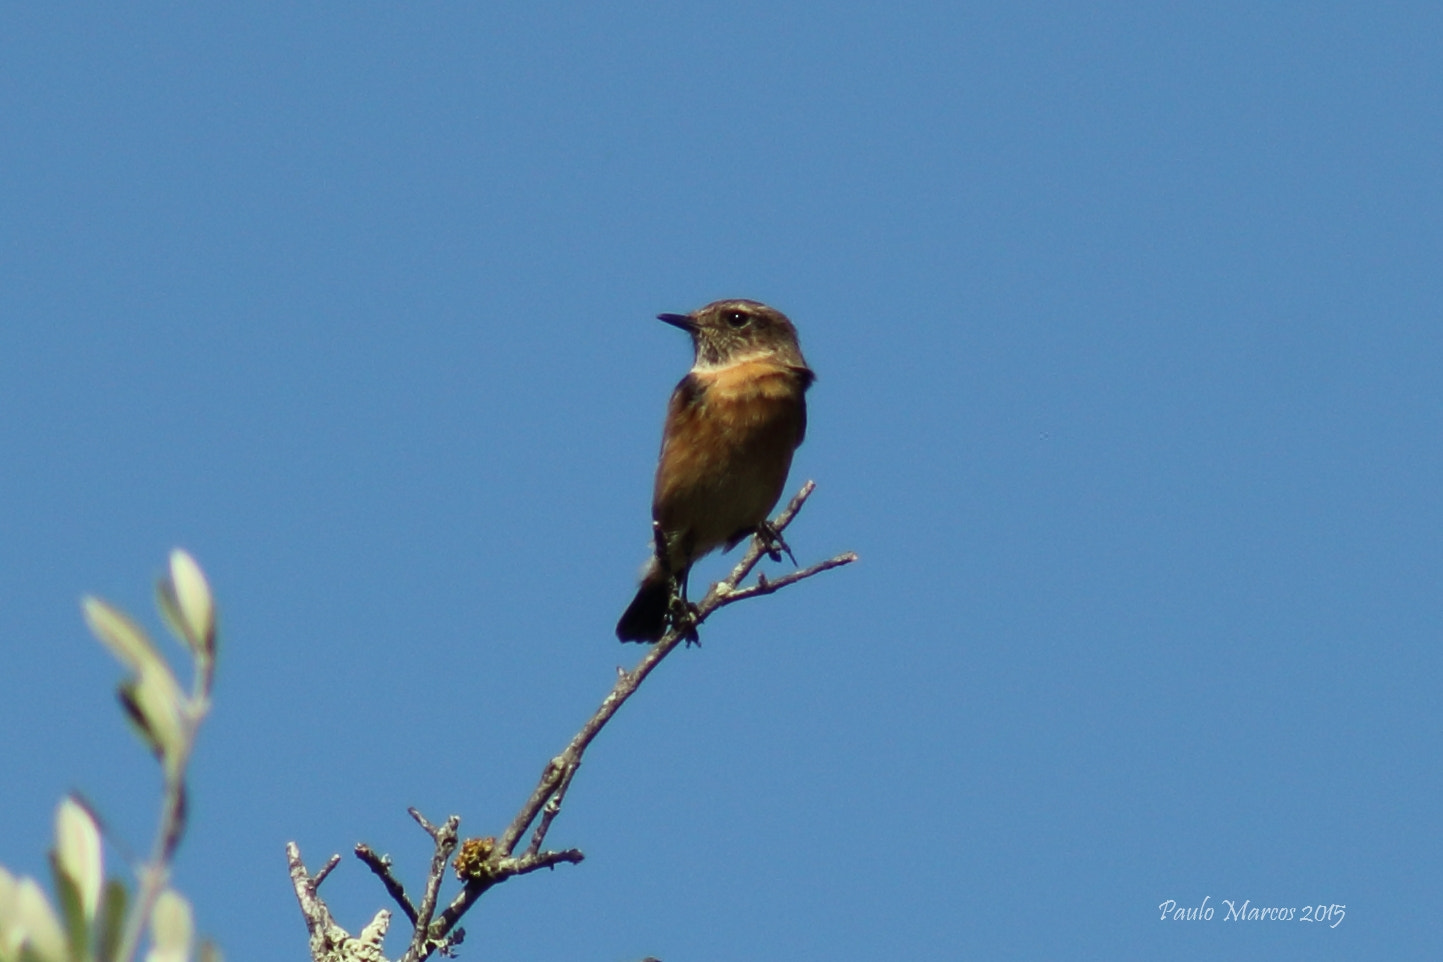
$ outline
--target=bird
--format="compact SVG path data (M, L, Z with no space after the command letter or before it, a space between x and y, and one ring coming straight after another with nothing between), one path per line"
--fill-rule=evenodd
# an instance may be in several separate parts
M816 378L802 355L795 326L782 312L755 300L729 299L710 303L688 314L660 314L657 319L686 331L693 341L695 363L670 396L653 490L653 554L644 569L636 595L619 620L615 631L620 641L657 642L665 633L676 599L684 605L688 571L699 558L718 548L729 550L749 535L759 534L771 549L784 544L766 520L782 493L796 448L804 441L807 424L805 394Z

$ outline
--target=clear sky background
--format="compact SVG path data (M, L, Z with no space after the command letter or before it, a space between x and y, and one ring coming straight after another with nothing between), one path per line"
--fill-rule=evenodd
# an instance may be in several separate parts
M648 546L650 484L665 398L691 361L685 336L652 318L731 295L763 299L791 315L819 378L790 486L819 484L789 540L804 563L853 548L862 563L716 616L698 649L676 652L592 748L549 842L586 851L586 863L507 882L471 913L463 959L1433 959L1440 943L1440 572L1443 568L1443 14L1437 4L526 3L7 4L0 25L0 864L41 875L56 801L73 787L89 793L131 847L148 846L159 778L114 705L118 667L84 630L77 600L93 591L156 624L149 592L174 544L201 560L222 603L223 646L215 710L195 759L193 819L177 879L230 959L305 959L305 932L284 870L283 843L295 839L312 867L366 840L418 884L430 851L405 806L489 835L509 821L552 756L641 652L611 636ZM387 899L350 855L322 891L353 932ZM1344 923L1224 922L1225 899L1265 906L1347 905ZM1214 906L1212 922L1160 922L1160 902Z

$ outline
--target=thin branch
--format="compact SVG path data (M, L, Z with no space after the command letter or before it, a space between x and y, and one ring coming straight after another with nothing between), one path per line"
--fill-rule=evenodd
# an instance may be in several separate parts
M358 843L354 850L357 857L370 868L373 873L378 876L388 893L401 909L414 928L418 920L417 910L406 893L403 885L393 873L389 856L380 855L364 843Z
M859 557L853 552L846 552L802 570L796 571L775 580L770 580L760 577L757 584L732 591L721 596L714 607L719 608L750 598L771 594L785 587L825 571L857 561Z
M310 876L303 862L297 844L287 843L286 852L290 876L309 934L309 949L313 962L384 962L382 944L392 916L389 910L382 908L354 938L336 923L323 899L317 893L317 887L326 874L340 861L340 855L334 855L320 872Z
M696 635L696 630L714 611L747 598L770 594L825 571L857 561L857 555L848 552L771 581L759 574L756 585L739 587L765 555L780 559L779 549L791 553L782 535L816 488L809 480L780 514L754 537L728 576L714 585L688 615L678 616L665 634L629 672L619 668L613 688L563 750L546 764L536 787L499 838L471 839L462 847L456 870L465 882L463 888L438 916L435 912L447 862L458 846L459 817L453 815L438 827L413 808L407 810L436 844L421 906L413 905L387 858L360 844L355 852L379 878L415 928L402 962L424 962L435 950L447 954L465 935L456 924L483 893L506 879L564 863L577 864L586 857L579 849L541 850L589 745L663 658ZM354 940L335 924L324 903L316 894L316 886L334 866L336 858L314 877L307 875L294 842L286 846L293 882L311 934L312 959L318 960L356 951L378 958L390 912L384 911ZM535 828L527 848L518 856L513 855L520 840L534 824Z
M318 889L327 876L339 865L342 857L338 854L333 854L324 866L316 873L312 877L311 881L313 889Z
M459 816L451 815L440 827L430 824L415 807L408 810L433 839L434 845L433 857L422 902L417 911L411 944L405 957L421 959L429 955L431 944L430 930L448 860L458 845Z
M349 934L335 923L325 902L317 894L316 889L320 878L309 875L303 862L297 845L292 841L286 845L287 862L295 893L309 933L309 946L312 959L319 960L333 956L341 944L349 938Z
M552 822L559 813L567 791L579 767L579 763L566 767L560 783L544 805L540 821L524 856L535 856L539 851Z
M698 626L714 611L728 602L724 601L767 553L767 546L758 538L753 538L743 556L728 577L717 583L697 606L695 618L688 624L674 626L652 648L631 672L620 673L614 688L560 756L551 760L537 787L499 841L498 852L503 859L509 856L520 837L530 826L543 806L566 777L568 769L580 763L580 758L594 738L657 665L686 638L689 630ZM772 523L773 529L780 534L792 521L815 489L815 483L809 480ZM844 564L854 559L854 555L838 564Z
M508 878L565 862L578 863L585 856L578 850L540 852L541 847L588 746L658 664L689 637L716 610L746 598L769 594L822 572L857 561L855 553L845 553L771 582L762 577L756 586L738 588L763 557L776 551L776 541L785 546L781 536L811 495L816 485L809 480L770 525L769 538L753 537L739 562L727 577L713 586L695 609L694 616L673 625L630 672L619 669L616 684L561 754L549 761L535 789L497 841L483 876L473 876L432 925L424 912L428 931L423 935L420 928L402 962L422 962L439 940L444 940L467 910L491 887ZM540 819L527 850L518 858L511 857L516 845L540 815Z
M585 855L578 849L573 848L560 851L548 851L535 854L528 854L519 859L515 860L515 869L509 874L514 876L524 875L545 868L552 868L561 863L579 864L585 859Z
M435 838L437 833L440 829L429 821L419 810L414 807L408 807L407 812L427 834Z

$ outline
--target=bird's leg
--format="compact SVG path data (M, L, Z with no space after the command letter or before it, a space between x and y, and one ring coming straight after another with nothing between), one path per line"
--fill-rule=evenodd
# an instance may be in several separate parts
M679 575L671 575L672 593L668 611L668 618L673 628L683 631L687 647L693 644L700 646L699 635L696 628L697 606L686 598L690 569L688 568Z
M695 625L698 607L686 599L690 567L689 565L678 574L670 570L671 547L659 521L653 520L653 535L656 563L661 570L667 572L670 588L667 617L672 627L684 631L687 645L700 644Z
M763 549L772 561L780 563L782 559L781 552L785 552L795 566L798 563L792 551L779 530L769 521L764 521L756 528L756 536L761 542Z

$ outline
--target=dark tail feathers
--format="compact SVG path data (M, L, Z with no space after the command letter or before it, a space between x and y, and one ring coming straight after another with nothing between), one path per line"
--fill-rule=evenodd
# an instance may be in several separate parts
M671 597L670 578L653 569L644 578L634 598L619 620L616 629L617 637L624 642L632 641L654 643L660 640L665 632Z

